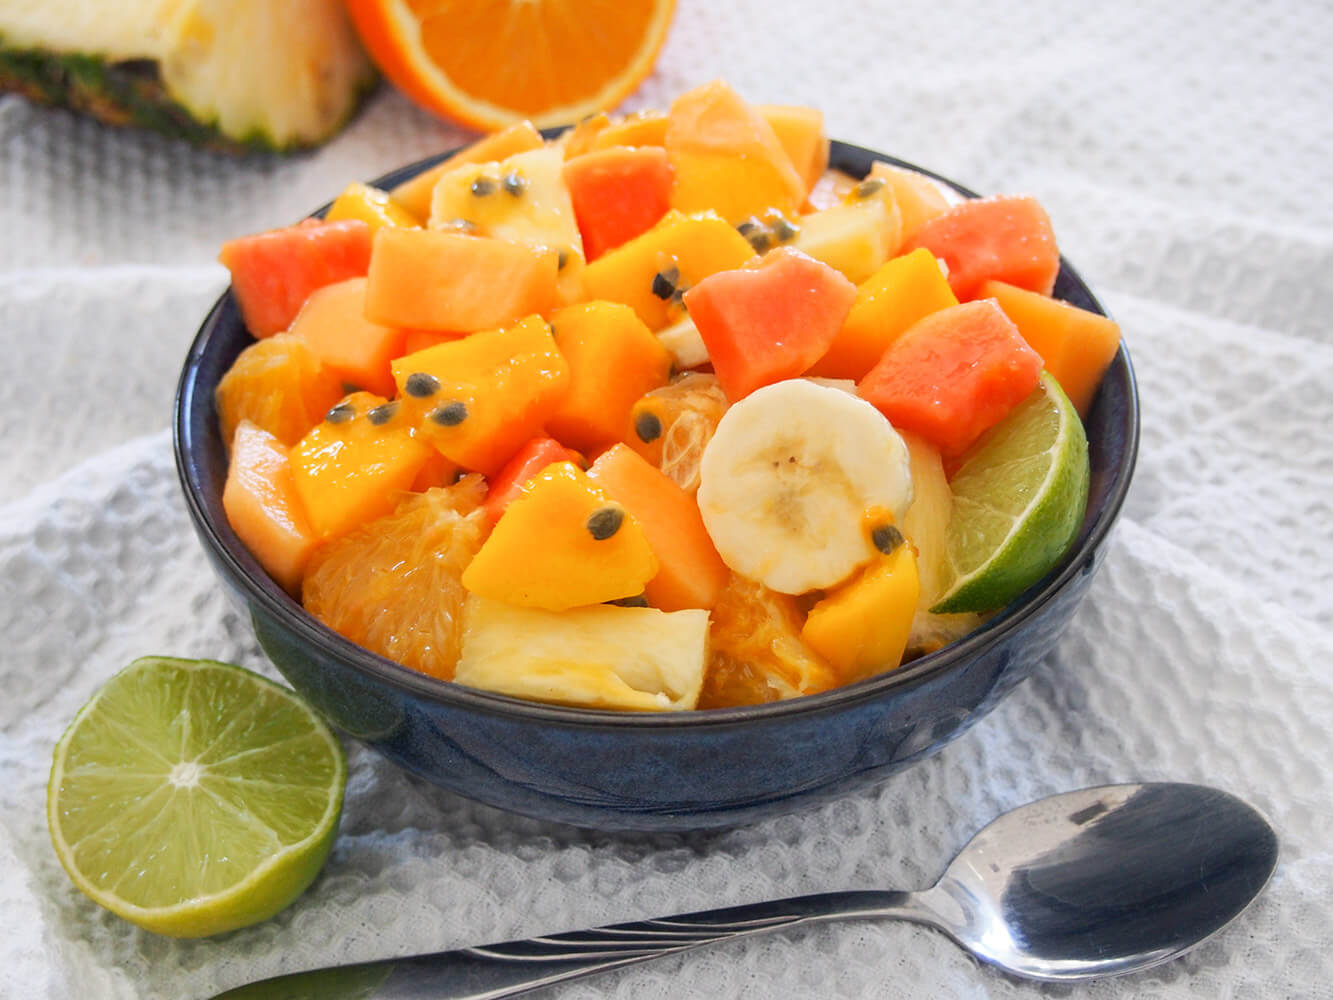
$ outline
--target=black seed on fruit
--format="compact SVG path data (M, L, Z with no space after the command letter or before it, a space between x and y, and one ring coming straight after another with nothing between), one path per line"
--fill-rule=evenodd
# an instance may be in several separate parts
M567 265L570 257L569 252L561 248L558 252L557 262L558 264L558 270L564 269Z
M460 401L454 401L435 408L429 414L429 419L442 426L451 427L459 425L468 417L467 405Z
M504 176L501 183L505 191L512 196L516 197L521 195L527 187L528 183L527 179L522 175L516 171L511 171Z
M325 418L328 423L337 424L347 422L355 417L355 410L353 405L348 402L340 402L327 411Z
M376 426L381 426L389 422L397 411L399 405L395 402L387 402L368 410L367 417L370 423Z
M479 176L471 183L470 188L472 195L482 197L492 194L496 189L497 184L495 179L487 176Z
M796 226L784 218L779 220L774 224L772 232L776 239L781 243L788 242L796 237L799 231Z
M437 377L428 373L416 372L410 374L404 383L404 391L410 396L418 398L427 398L440 390L440 383Z
M904 543L904 538L900 531L892 524L883 524L875 527L871 533L872 544L883 554L891 554Z
M593 538L599 541L608 539L615 535L623 523L624 513L620 507L608 506L594 511L589 517L586 523L587 529Z
M762 253L770 249L772 242L772 236L767 230L757 230L747 235L746 239L757 253Z
M645 608L649 606L645 594L640 594L605 602L611 605L626 607L634 607Z
M676 286L680 277L679 270L673 267L665 271L659 272L653 278L651 289L652 293L661 300L668 300L676 290Z
M865 198L874 194L883 188L886 182L880 178L870 178L859 183L853 190L853 195L858 198Z
M353 383L343 381L341 385L344 395L349 395L361 391L361 387Z
M635 419L635 431L638 437L645 443L650 443L660 437L663 431L661 420L656 414L649 412L640 412Z
M741 222L737 227L738 232L744 237L749 238L753 233L762 231L763 227L757 220L752 218Z

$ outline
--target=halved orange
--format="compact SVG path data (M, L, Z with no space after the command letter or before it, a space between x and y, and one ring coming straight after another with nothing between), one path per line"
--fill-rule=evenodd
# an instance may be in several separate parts
M675 0L348 0L347 5L366 47L381 70L410 97L431 111L478 129L493 130L527 117L539 126L567 123L619 104L651 70L674 13Z

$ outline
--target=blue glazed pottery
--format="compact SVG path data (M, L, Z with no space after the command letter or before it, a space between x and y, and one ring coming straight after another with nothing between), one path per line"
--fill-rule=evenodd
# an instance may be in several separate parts
M877 781L936 751L986 714L1048 654L1087 591L1129 487L1140 431L1133 369L1123 345L1106 375L1087 421L1092 476L1088 509L1080 535L1061 565L1003 612L963 640L882 676L819 695L756 707L680 713L619 713L529 703L433 679L368 652L320 624L264 572L230 528L221 504L227 461L213 405L214 386L250 340L230 293L226 293L205 319L183 367L175 403L175 452L181 484L196 531L221 581L246 613L265 652L290 683L344 732L433 783L467 797L529 816L607 830L678 831L733 825L812 805ZM858 147L834 142L831 165L861 177L876 159L916 167ZM1064 261L1054 295L1084 308L1105 312L1074 269ZM389 188L438 162L439 157L403 168L375 182Z

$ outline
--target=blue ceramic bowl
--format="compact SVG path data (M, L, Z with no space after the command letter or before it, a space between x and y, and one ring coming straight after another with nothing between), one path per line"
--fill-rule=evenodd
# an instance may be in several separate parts
M342 730L431 782L467 797L529 816L604 829L674 831L733 825L819 803L884 778L944 746L992 709L1049 652L1086 593L1129 485L1137 448L1140 419L1133 371L1123 345L1101 386L1087 423L1092 474L1089 504L1080 535L1061 565L973 635L888 674L826 693L764 706L682 713L635 714L541 705L438 681L371 653L323 626L271 580L230 528L220 502L227 464L213 405L214 387L249 339L229 292L209 312L185 362L175 403L175 450L179 476L194 526L220 579L246 613L262 648L291 684ZM1071 265L1064 263L1055 288L1056 296L1095 312L1105 312ZM834 142L831 165L862 177L876 159L909 165L855 146ZM389 188L439 161L439 157L400 169L375 182Z

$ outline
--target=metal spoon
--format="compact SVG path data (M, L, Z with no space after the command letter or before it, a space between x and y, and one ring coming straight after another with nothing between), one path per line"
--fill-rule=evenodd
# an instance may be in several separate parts
M979 959L1018 976L1042 981L1072 981L1139 971L1177 957L1217 932L1245 909L1268 882L1278 859L1276 832L1261 814L1232 794L1183 782L1103 786L1049 797L1002 815L979 833L958 854L934 887L919 892L857 891L824 893L407 958L335 967L269 979L220 994L212 1000L351 1000L489 1000L726 940L841 918L899 918L938 928Z

